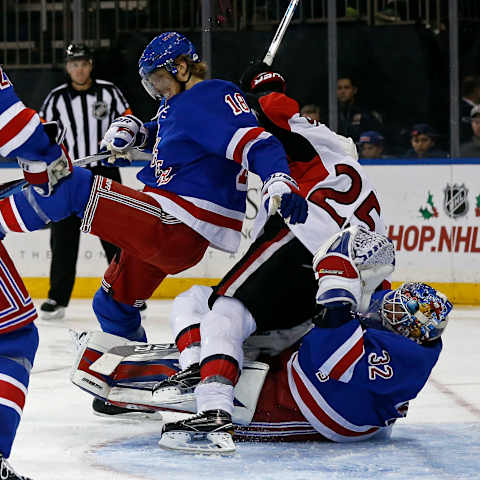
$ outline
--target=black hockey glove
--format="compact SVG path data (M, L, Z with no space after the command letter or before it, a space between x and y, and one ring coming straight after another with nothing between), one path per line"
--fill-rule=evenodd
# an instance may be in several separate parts
M285 93L286 87L286 83L284 77L277 71L263 62L251 62L242 74L239 82L240 84L240 88L246 93L264 94L268 92L276 92Z

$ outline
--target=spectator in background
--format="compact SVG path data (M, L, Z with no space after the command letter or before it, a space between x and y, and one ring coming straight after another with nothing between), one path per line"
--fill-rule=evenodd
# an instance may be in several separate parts
M471 116L471 127L473 132L473 136L471 137L470 141L462 145L460 153L462 157L480 158L480 104L471 109L470 118Z
M317 122L322 123L321 118L321 110L319 106L314 104L307 104L301 108L300 113L301 116L305 117Z
M463 77L462 88L462 97L460 105L460 143L467 142L471 140L473 133L471 123L471 112L472 108L480 104L480 76L475 76L472 75Z
M85 45L72 43L66 48L66 71L69 78L68 82L53 89L46 98L39 113L43 121L59 121L67 130L64 143L72 159L80 158L98 152L100 142L113 119L119 116L132 113L123 95L115 85L109 82L92 78L93 56ZM80 219L76 216L71 216L57 223L52 223L50 241L52 256L50 271L50 287L47 300L40 307L42 319L63 318L72 293L75 279L80 236ZM118 167L108 167L96 162L86 167L93 171L94 175L100 175L120 182L120 173ZM101 241L108 262L110 264L118 248L107 242Z
M337 82L337 98L339 103L338 116L338 133L347 137L351 137L357 143L361 132L373 130L377 131L381 131L383 122L382 118L379 113L360 106L356 102L355 96L358 92L358 88L350 77L340 77Z
M357 144L360 158L377 159L384 158L383 151L384 153L384 138L379 132L375 131L368 131L362 133Z
M414 125L411 134L411 142L412 148L407 151L405 156L413 158L436 158L448 156L446 152L441 150L436 147L436 142L438 135L430 125L423 123Z

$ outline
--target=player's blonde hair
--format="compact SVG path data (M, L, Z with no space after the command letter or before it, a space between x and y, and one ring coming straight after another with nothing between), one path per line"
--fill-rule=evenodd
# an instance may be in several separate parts
M207 74L208 68L207 64L204 62L194 62L189 55L181 54L175 61L185 61L192 75L199 78L203 80L205 79Z

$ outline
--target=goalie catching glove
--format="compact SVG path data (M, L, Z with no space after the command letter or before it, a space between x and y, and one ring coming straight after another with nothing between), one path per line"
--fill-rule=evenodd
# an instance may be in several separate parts
M125 115L115 119L106 132L100 146L100 151L103 152L109 151L113 154L103 162L109 166L126 166L130 164L132 160L131 155L131 150L136 147L141 148L145 145L148 136L148 132L140 119L132 115Z
M274 214L278 211L282 217L292 225L299 223L305 223L308 213L308 206L306 201L299 193L298 185L292 177L284 173L276 173L268 177L264 184L262 190L262 194L267 196L265 206L269 216Z
M56 144L59 146L60 156L51 162L30 160L19 158L17 160L19 165L23 170L25 179L41 196L50 196L58 182L72 173L72 163L70 158L66 149L62 144L65 136L66 130L59 122L53 121L42 124L44 129L49 138L52 145Z
M318 304L330 307L350 304L353 311L367 312L370 301L371 295L379 284L393 272L395 263L395 251L392 241L384 235L372 232L361 226L352 226L335 234L327 240L313 258L313 267L319 286L316 298Z

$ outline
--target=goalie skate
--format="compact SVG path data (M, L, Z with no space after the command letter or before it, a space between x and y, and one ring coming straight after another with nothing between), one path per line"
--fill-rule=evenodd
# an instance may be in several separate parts
M196 454L232 454L237 450L232 438L234 427L229 414L221 410L210 410L198 414L192 417L172 423L166 423L163 427L162 436L158 443L161 448Z
M198 363L191 364L191 366L184 370L176 373L167 379L155 385L153 389L152 394L154 401L160 404L174 404L195 401L195 397L194 392L195 388L201 380L200 367Z
M93 412L95 415L109 418L113 417L123 419L137 419L141 420L147 418L147 419L162 420L161 412L151 409L143 408L133 405L128 405L128 407L123 407L117 406L107 401L102 400L98 398L94 398L92 405Z

